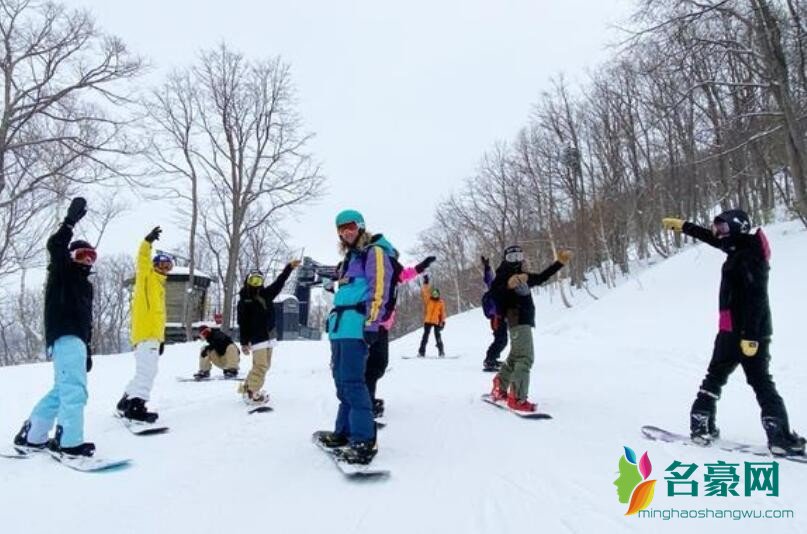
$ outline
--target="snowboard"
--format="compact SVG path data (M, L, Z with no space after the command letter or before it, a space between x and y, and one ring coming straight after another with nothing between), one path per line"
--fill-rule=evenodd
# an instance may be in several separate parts
M317 438L319 433L315 431L312 435L312 441L316 447L322 451L333 460L339 470L349 479L366 479L385 478L390 475L390 471L379 468L371 462L370 464L351 464L341 459L338 454L338 449L330 449L322 445Z
M198 382L221 381L233 381L240 382L245 380L245 376L230 377L226 377L222 375L216 375L208 378L202 379L197 379L193 377L184 377L180 376L176 377L178 382L184 383L187 382Z
M114 416L121 421L124 426L133 434L142 436L149 435L163 434L169 431L169 427L156 423L150 423L132 420L115 413Z
M97 472L110 471L124 468L131 464L131 459L108 459L97 457L70 458L53 451L48 451L49 455L58 462L66 467L83 472Z
M252 414L272 412L273 408L268 405L259 405L261 406L248 405L247 413Z
M441 356L425 356L423 357L415 355L404 355L401 359L410 359L433 360L455 359L459 359L461 357L458 355L450 355L439 357Z
M514 410L508 407L505 401L494 401L489 394L485 394L480 398L487 403L514 414L519 417L526 419L552 419L552 415L542 412L525 412Z
M683 434L674 433L654 426L646 425L641 428L641 432L645 438L655 441L661 441L669 443L677 443L689 446L704 448L708 447L717 448L723 451L732 452L746 453L758 456L771 457L777 459L787 460L799 463L807 463L807 456L773 456L767 447L753 445L722 439L713 440L710 445L701 445L693 442L690 437Z
M46 452L46 449L35 449L28 447L22 447L14 445L6 448L0 449L0 457L12 459L28 459L39 453Z

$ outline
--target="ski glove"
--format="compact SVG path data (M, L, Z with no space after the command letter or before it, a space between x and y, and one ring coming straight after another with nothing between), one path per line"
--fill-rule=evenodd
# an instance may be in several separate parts
M666 230L672 230L676 232L681 232L685 221L681 219L675 218L662 218L662 224Z
M89 373L93 367L93 363L91 351L88 345L87 344L86 349L87 353L85 365L86 365L86 372Z
M160 227L156 225L151 231L145 238L146 242L152 243L160 238L160 235L162 231Z
M572 252L568 250L561 250L557 252L556 258L556 262L557 261L563 264L568 264L572 257Z
M483 255L481 257L481 261L483 265L484 268L489 268L490 264L489 262L489 258L488 258Z
M436 256L427 256L422 262L418 263L415 267L416 272L419 274L425 270L436 260Z
M740 341L740 345L743 355L747 357L752 357L756 355L758 351L758 347L759 345L757 341L746 340L744 339Z
M429 284L430 281L429 276L428 274L423 276L423 280L424 284Z
M82 197L77 197L72 200L67 212L64 222L72 227L87 213L86 200Z

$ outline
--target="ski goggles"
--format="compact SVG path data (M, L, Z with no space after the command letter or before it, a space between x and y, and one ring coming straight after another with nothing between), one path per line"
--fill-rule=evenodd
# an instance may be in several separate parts
M264 276L260 273L252 273L247 276L246 283L247 285L253 287L262 287L264 282Z
M717 220L712 223L711 230L714 236L721 239L730 236L730 227L728 223L721 220Z
M519 263L524 261L524 255L523 251L510 251L505 256L505 261L509 263Z
M163 273L166 273L172 270L174 265L173 258L165 254L157 254L153 259L153 265L155 269Z
M352 221L338 226L337 229L338 234L341 234L345 232L353 232L358 231L359 227L358 222Z
M91 248L79 248L71 251L71 257L75 262L80 263L86 265L93 265L97 258L97 254L95 250Z

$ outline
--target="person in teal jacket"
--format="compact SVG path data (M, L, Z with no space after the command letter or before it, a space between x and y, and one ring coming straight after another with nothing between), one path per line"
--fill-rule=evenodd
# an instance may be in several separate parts
M376 434L371 401L365 379L368 346L375 342L379 334L380 325L385 319L393 298L394 284L394 270L391 258L395 248L380 234L374 235L366 231L364 217L356 210L346 210L339 213L335 221L344 257L337 271L339 287L334 298L334 307L328 316L328 331L331 344L331 367L340 403L333 432L322 431L317 433L317 438L326 447L339 449L339 453L347 462L365 464L370 462L377 452Z

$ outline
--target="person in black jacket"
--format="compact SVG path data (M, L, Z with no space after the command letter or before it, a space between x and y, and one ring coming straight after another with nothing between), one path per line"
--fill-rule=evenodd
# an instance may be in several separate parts
M295 259L288 263L275 281L264 288L264 277L261 271L253 271L249 273L239 293L239 300L237 306L237 318L242 352L253 356L252 367L246 379L241 385L239 392L243 394L245 401L252 404L262 404L268 402L268 395L262 390L267 372L271 364L272 349L276 344L276 333L273 301L280 292L294 269L302 263Z
M200 370L193 376L198 380L203 380L210 377L210 370L214 364L222 370L225 378L237 378L239 370L240 351L230 336L226 334L219 329L212 329L205 326L200 329L199 336L208 343L201 349L200 358Z
M740 365L744 370L747 381L754 391L761 409L761 421L767 435L769 447L773 455L803 455L805 451L805 439L790 431L786 408L769 372L770 355L769 348L772 332L771 316L767 291L770 253L769 243L761 229L751 235L751 221L743 210L734 209L726 211L715 217L710 230L677 218L665 218L662 222L665 228L686 234L721 250L727 254L722 270L719 297L719 331L716 337L711 361L690 412L690 427L692 440L704 446L720 436L716 423L716 405L722 390L732 372Z
M43 450L46 446L66 457L88 457L94 454L95 444L83 442L84 410L87 399L87 374L93 366L89 348L92 332L93 287L88 278L96 258L96 252L93 246L82 240L70 241L73 235L73 228L87 212L85 199L78 197L72 200L65 218L56 232L47 241L49 260L45 293L45 336L46 348L53 362L55 370L55 382L51 391L40 400L14 439L15 447L28 451ZM58 422L53 440L48 441L48 434L57 418Z
M528 401L530 373L534 358L532 331L535 325L535 309L530 288L544 283L563 267L571 258L571 252L563 250L558 252L556 261L540 273L531 273L523 271L524 253L520 246L516 245L505 248L503 260L496 271L496 275L491 285L491 290L497 309L506 319L509 329L511 348L507 360L494 378L491 396L494 400L501 401L506 399L508 408L521 411L534 412L536 408L535 404Z

